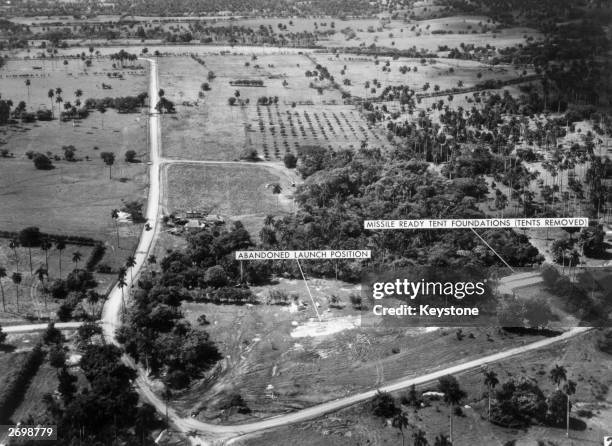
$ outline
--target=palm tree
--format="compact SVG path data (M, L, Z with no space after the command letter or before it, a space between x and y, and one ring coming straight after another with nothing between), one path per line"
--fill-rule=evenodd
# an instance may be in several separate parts
M64 240L60 238L61 239L57 239L55 244L57 251L58 249L59 263L59 277L61 280L62 272L62 266L61 259L62 251L66 248L66 244Z
M573 380L568 380L565 384L563 390L566 396L566 405L567 403L566 412L566 437L569 437L570 411L571 409L570 396L576 394L576 384Z
M466 396L466 392L461 389L456 378L450 375L447 375L439 379L438 388L444 395L444 401L449 405L449 438L451 445L453 442L453 418L454 406L460 403Z
M72 260L75 264L75 270L78 266L78 262L82 259L82 254L78 251L76 251L73 253Z
M63 103L63 99L61 96L57 95L55 101L58 105L58 116L59 114L61 118L61 105L59 104ZM61 125L61 119L60 119L58 121Z
M53 99L55 94L53 89L49 89L48 94L48 98L49 98L51 102L51 105L52 117L53 115L54 108L53 103Z
M157 260L155 255L149 255L148 259L147 260L148 264L152 265L157 263Z
M27 89L28 103L30 103L30 89L31 83L30 79L26 79L25 82L26 87Z
M119 212L117 209L113 209L111 212L111 218L113 219L116 231L117 245L117 250L119 247L119 239L118 224Z
M497 375L494 371L485 370L483 373L484 375L484 383L488 389L488 419L490 422L491 416L491 398L493 389L499 382Z
M277 183L276 183L272 185L272 192L275 196L276 194L276 206L278 210L279 202L279 195L282 191L282 187Z
M36 274L43 287L43 293L44 299L45 311L47 310L47 306L46 293L44 290L44 283L45 277L48 277L48 270L44 267L40 266L36 271Z
M404 429L408 427L408 419L406 415L403 411L398 411L398 413L393 417L392 422L392 426L398 428L400 431L402 438L402 446L405 444Z
M126 259L126 267L130 269L130 281L133 282L133 268L136 264L135 256L131 255Z
M102 296L100 294L93 290L89 290L87 293L87 297L86 298L92 309L92 313L94 313L93 309L94 309L97 303L100 302Z
M118 280L118 285L121 290L122 298L122 313L124 317L125 315L125 306L124 291L124 287L127 286L127 282L125 280L125 270L122 266L122 268L120 268Z
M560 384L561 382L566 380L567 378L567 374L566 370L563 366L555 365L555 367L550 371L549 376L550 380L556 385L557 390L559 390Z
M17 247L19 246L19 242L16 240L11 240L8 245L9 247L13 252L15 259L16 265L16 269L18 273L19 270L19 258L17 252Z
M77 89L74 93L76 98L80 98L83 94L83 90L81 89Z
M2 283L2 279L7 276L7 271L5 267L0 266L0 289L2 296L3 311L5 311L6 313L5 296L4 291Z
M52 246L51 242L47 239L43 239L41 242L40 247L43 252L44 252L45 256L45 264L47 271L48 269L48 252L51 248Z
M15 285L16 289L17 307L17 312L19 312L19 285L20 285L22 281L22 277L21 273L17 272L14 272L11 277L12 280Z

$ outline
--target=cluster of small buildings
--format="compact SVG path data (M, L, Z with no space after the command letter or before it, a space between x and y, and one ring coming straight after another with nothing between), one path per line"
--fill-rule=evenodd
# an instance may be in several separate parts
M225 219L221 216L217 214L210 214L206 212L191 210L190 211L178 212L169 216L165 221L166 225L171 228L169 232L172 233L180 233L186 231L196 231L200 229L213 226L222 225L226 223Z

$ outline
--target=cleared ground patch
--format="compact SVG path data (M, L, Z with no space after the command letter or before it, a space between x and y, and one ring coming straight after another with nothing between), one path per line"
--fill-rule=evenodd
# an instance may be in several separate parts
M458 341L453 328L430 331L419 329L375 329L362 327L348 328L328 336L294 337L301 326L316 318L303 282L282 280L277 286L253 289L258 293L260 302L271 302L252 306L232 306L191 303L183 304L185 317L198 327L198 317L204 313L211 325L203 325L225 356L214 374L215 382L205 380L178 398L178 406L186 413L198 413L202 419L225 422L259 418L291 411L375 387L406 376L417 376L441 367L460 363L491 353L533 341L534 337L522 337L500 333L495 329L463 329L464 338ZM310 286L323 319L343 324L351 317L359 318L360 312L352 307L348 296L356 290L353 285L327 280L311 280ZM219 403L231 393L240 393L252 411L248 416L220 410ZM284 292L295 305L272 305L272 290Z
M225 220L239 220L243 222L253 237L257 236L262 220L268 215L275 215L291 212L293 205L292 194L294 189L291 185L291 176L276 169L253 163L249 165L233 164L187 165L170 165L166 172L168 191L166 208L168 213L196 210L222 216ZM280 184L281 194L273 194L272 184Z

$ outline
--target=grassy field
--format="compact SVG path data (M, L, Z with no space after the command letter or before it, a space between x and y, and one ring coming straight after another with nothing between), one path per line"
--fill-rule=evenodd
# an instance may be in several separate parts
M291 185L292 176L262 165L231 165L170 165L166 171L166 179L168 186L168 195L165 206L167 213L174 213L182 211L197 210L219 215L228 220L241 220L253 237L257 236L266 215L276 215L291 212L293 206L292 195L294 189ZM281 185L282 192L276 196L267 185L277 183Z
M512 440L518 440L515 445L526 446L541 444L561 446L599 444L604 435L609 434L609 427L612 422L612 400L607 389L612 383L612 357L595 350L593 335L587 335L564 344L523 355L520 361L513 359L491 366L502 382L513 378L535 380L546 394L555 388L548 378L548 373L555 363L567 367L569 378L578 382L577 393L572 398L576 408L589 409L593 412L592 418L579 418L587 426L586 430L572 430L569 438L565 437L565 429L538 426L523 430L505 429L486 422L487 402L481 371L474 371L458 377L461 387L469 394L463 409L464 416L454 416L454 444L461 446L480 444L501 446ZM256 437L243 439L239 444L254 446L273 444L327 445L382 444L400 444L402 440L398 429L388 426L384 419L372 416L369 404L361 404L312 421L268 432ZM406 408L410 424L426 431L429 444L433 444L435 435L448 433L448 408L442 403L434 402L429 406L414 413L412 409ZM407 444L411 444L412 426L405 431Z
M533 337L522 337L500 333L495 329L476 328L464 330L465 338L461 341L456 338L454 329L427 330L408 328L402 329L368 328L360 326L360 312L352 308L348 297L356 288L346 283L324 280L312 280L310 286L323 318L323 323L313 322L315 315L303 282L282 280L277 286L255 289L264 303L271 290L282 290L308 306L302 311L294 307L265 304L244 307L190 303L183 305L185 317L198 327L197 317L203 313L211 323L204 327L219 346L226 359L218 366L213 385L207 379L179 397L178 406L184 413L199 412L201 418L221 422L228 421L218 406L219 402L231 392L240 392L253 412L248 416L233 414L228 420L237 421L279 414L369 389L405 376L415 376L505 349L533 341ZM315 335L318 327L326 327L331 334ZM338 305L330 306L332 294L339 298Z
M147 161L146 132L146 118L139 114L120 115L111 110L104 114L92 112L88 118L76 123L55 121L0 126L0 148L8 150L10 156L0 159L0 226L2 230L18 231L27 226L37 226L44 232L56 235L74 235L90 237L106 244L106 254L102 262L114 267L121 265L132 251L142 226L129 223L119 223L120 242L117 246L114 222L111 216L111 209L121 209L125 201L145 200L147 179L145 163L127 163L124 159L126 150L136 150L138 159ZM94 59L93 66L86 70L80 61L71 60L66 68L60 61L9 61L0 71L2 86L0 90L3 98L27 102L29 109L50 108L52 104L47 96L48 89L62 88L64 101L75 101L74 91L80 88L83 92L81 99L134 95L147 90L147 77L144 70L134 69L121 70L125 80L109 79L107 73L113 71L110 61ZM43 314L42 302L34 302L30 297L31 278L24 259L25 250L19 249L21 273L27 271L21 286L24 306L20 313ZM51 170L37 170L26 154L31 151L45 153L52 159L55 168ZM0 242L0 263L7 268L9 275L17 269L13 253L7 248L8 240ZM64 253L63 277L75 266L70 261L73 251L79 250L83 255L82 266L92 248L69 246ZM15 291L8 276L3 282L12 313L16 310ZM57 254L54 247L49 253L50 278L59 277ZM109 179L109 169L100 158L100 152L109 151L116 155ZM75 161L66 161L62 146L75 146ZM33 249L33 269L44 263L44 256L39 250ZM98 275L99 291L105 291L112 281L110 277ZM31 81L29 92L24 83L28 74ZM47 311L53 315L56 306L51 302ZM105 91L101 87L102 81L113 88ZM43 69L31 71L34 65ZM56 115L59 106L53 104Z
M111 209L122 207L122 200L136 200L145 198L146 166L142 163L126 163L124 159L126 150L135 150L140 160L146 161L146 120L139 114L120 115L111 110L103 115L95 111L80 123L61 123L57 121L9 125L0 128L0 147L9 151L9 157L0 159L0 188L2 195L0 202L0 228L7 230L18 230L28 225L39 226L43 231L55 234L72 234L93 237L106 241L112 238L114 228L110 213ZM66 69L59 62L43 61L9 61L0 73L3 77L1 91L3 98L12 99L15 104L21 100L27 101L28 109L51 108L47 94L48 89L62 88L64 101L75 101L74 90L81 89L83 93L82 99L134 95L147 90L147 78L143 70L124 70L124 80L108 80L105 73L112 71L109 60L94 60L93 68L84 71L79 62L71 60ZM36 170L26 154L30 151L46 153L53 157L55 169L46 171ZM109 170L99 157L104 150L115 153L115 163L112 169L112 179L109 179ZM31 71L31 65L43 66L38 78L31 78L29 93L23 76ZM74 162L65 161L62 147L73 145L76 149ZM137 231L127 226L122 229L123 236L133 241ZM112 90L102 90L102 81L112 86ZM70 64L79 64L78 70ZM59 107L54 103L55 114Z
M505 80L519 78L524 69L503 65L490 66L477 61L450 59L433 59L423 64L420 59L381 57L377 58L363 56L359 57L344 53L338 53L338 56L327 54L316 54L315 59L321 64L327 67L332 75L341 83L346 79L351 80L351 86L342 86L353 95L368 98L380 94L385 87L405 85L419 93L423 92L424 83L430 83L429 93L433 92L434 86L438 85L442 91L447 89L456 88L461 81L463 87L468 88L487 80ZM364 83L369 80L372 85L374 78L382 85L374 95L369 89L364 89ZM402 75L399 69L405 65L411 70ZM383 68L391 69L383 72Z
M382 134L368 126L353 106L343 105L340 92L324 84L320 94L310 86L310 79L303 74L308 70L314 69L314 65L306 56L297 54L264 55L254 50L251 55L230 55L200 54L206 66L186 57L168 57L160 59L160 83L167 95L178 104L176 115L163 117L163 141L165 155L172 158L207 160L233 160L239 158L245 149L255 149L262 159L280 161L286 152L295 152L300 145L317 144L332 148L359 147L362 141L369 140L379 145L383 144ZM264 83L264 87L243 87L229 84L240 79L259 80ZM239 91L239 99L250 102L242 106L228 106L228 99ZM269 106L257 104L257 99L262 96L279 98L276 103ZM207 81L212 89L204 93L205 99L198 98L199 86ZM208 81L207 75L210 70L217 76L212 81Z
M367 26L357 28L350 25L344 27L342 22L336 23L337 29L344 29L345 33L337 33L329 38L318 42L327 47L348 47L369 46L373 44L379 47L394 48L399 50L414 47L436 53L440 46L458 47L460 43L471 44L478 46L492 45L498 48L502 48L524 43L526 37L540 38L541 36L536 30L528 28L512 28L502 29L494 33L490 31L493 25L489 23L489 31L484 31L482 27L477 24L482 21L486 25L486 18L478 18L457 16L445 18L409 22L393 21L383 26L375 27L373 31L368 31ZM435 30L443 30L449 34L431 34Z
M95 112L80 123L61 123L57 121L13 125L0 128L1 147L11 153L13 157L0 159L0 189L3 197L0 203L0 228L7 230L18 230L27 225L38 225L41 230L58 234L67 233L107 239L112 231L110 209L121 207L121 200L143 198L146 184L145 168L144 164L129 164L124 161L125 151L133 149L142 160L146 155L146 122L141 115L119 115L110 109L105 115ZM36 61L9 61L1 71L3 98L12 99L14 104L23 99L35 109L51 106L47 94L49 88L62 88L64 100L74 101L73 93L77 88L83 91L82 99L137 94L147 90L147 78L143 74L125 75L125 80L106 80L105 76L65 70L59 63ZM48 153L61 159L54 162L55 170L37 171L25 153L29 151ZM32 64L44 66L41 79L32 79L29 95L22 78L7 78L12 75L19 76L28 72ZM104 150L115 153L114 177L109 180L109 170L99 156ZM76 148L75 156L78 161L70 162L64 160L62 147L71 145ZM95 70L109 70L109 61L94 61ZM101 82L112 84L113 90L101 90ZM105 68L98 68L96 64L105 64Z

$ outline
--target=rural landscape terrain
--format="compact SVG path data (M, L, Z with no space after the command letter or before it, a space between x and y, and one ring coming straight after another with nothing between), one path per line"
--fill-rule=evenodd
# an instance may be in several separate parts
M0 445L66 445L242 445L563 446L604 444L612 429L612 4L599 0L174 0L11 0L0 5ZM424 296L431 307L481 310L475 319L379 316L381 302L395 309L425 302L395 291L381 300L372 291L388 277L454 286L455 291ZM483 226L448 229L384 229L366 226L368 221L520 221L524 227ZM38 437L36 426L54 426L54 439ZM458 295L476 283L483 293ZM352 255L317 258L319 251ZM254 261L261 252L278 257ZM306 257L281 257L299 251Z

